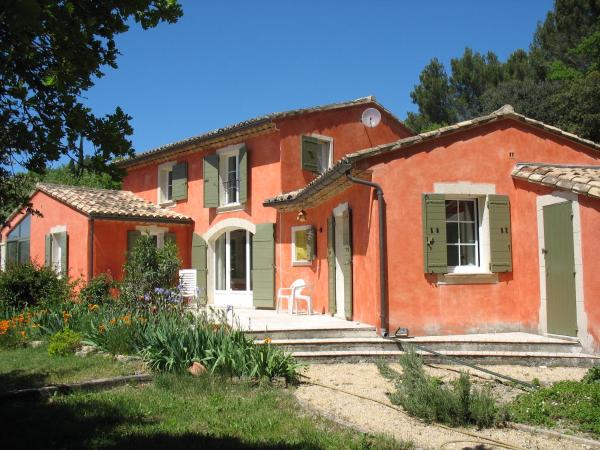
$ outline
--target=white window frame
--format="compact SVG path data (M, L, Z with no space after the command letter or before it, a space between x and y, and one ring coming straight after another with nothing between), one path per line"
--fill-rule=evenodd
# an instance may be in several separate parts
M475 284L484 283L496 283L498 279L497 274L490 272L491 252L490 230L488 201L488 196L496 193L495 185L486 183L473 183L466 181L460 181L458 182L444 182L434 183L434 192L445 195L445 200L459 200L476 199L478 203L477 205L478 215L478 235L479 253L478 266L465 266L457 271L450 271L446 274L438 274L438 283L443 284L461 284L466 282Z
M170 206L175 204L174 200L168 198L168 182L169 174L172 174L173 168L177 163L174 161L170 161L162 164L158 166L157 179L158 183L157 190L157 203L161 206Z
M322 173L333 166L333 153L334 155L333 149L334 141L332 137L318 134L307 134L307 136L317 139L321 142L321 159L320 157L321 164L325 160L327 160L326 167L319 167L319 172ZM323 157L324 150L326 147L328 150L328 154L326 158Z
M236 201L228 201L225 186L226 180L228 179L229 165L228 167L229 158L234 157L236 158L236 179L240 182L240 160L239 153L244 144L237 144L222 148L216 152L219 157L219 207L217 208L217 212L223 212L243 209L243 204L239 202L240 190L239 184L238 183L236 194Z
M467 246L475 247L475 264L471 265L464 265L452 266L448 265L448 273L471 273L474 271L481 271L480 258L481 250L479 237L481 230L481 226L479 212L479 202L477 197L473 197L469 198L445 198L445 202L452 201L457 201L472 202L474 205L475 221L461 221L458 219L455 221L449 221L446 219L445 223L458 223L457 231L460 243L460 223L469 223L474 222L475 226L476 238L474 243L464 244L454 244L446 243L447 247L454 246L459 247L459 260L460 258L460 247Z
M59 244L57 237L59 233L66 233L67 229L66 225L58 225L53 227L49 230L50 240L50 251L51 259L50 257L51 266L56 273L57 273L59 278L61 277L63 272L62 261L62 249ZM67 268L64 268L66 272Z
M292 244L291 249L291 260L292 266L308 266L312 265L313 260L296 260L296 232L301 231L305 231L309 230L314 227L311 225L301 225L299 226L291 226L291 240Z
M0 271L4 271L6 268L6 242L1 242L0 245Z
M136 230L140 231L143 235L156 236L157 240L157 248L163 248L165 240L164 241L165 234L169 232L169 229L165 227L151 226L136 226Z

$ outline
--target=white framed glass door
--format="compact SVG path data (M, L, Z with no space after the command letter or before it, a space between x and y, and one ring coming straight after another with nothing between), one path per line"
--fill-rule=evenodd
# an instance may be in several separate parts
M253 307L251 272L252 266L251 250L252 246L252 235L249 231L238 229L223 233L215 242L215 293L214 304L219 305L230 305L238 307Z

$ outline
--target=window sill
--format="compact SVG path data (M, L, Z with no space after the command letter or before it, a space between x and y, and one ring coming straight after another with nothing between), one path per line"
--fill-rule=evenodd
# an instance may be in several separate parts
M311 261L292 261L292 266L311 266L313 262Z
M172 200L168 201L167 201L159 203L159 206L162 207L174 207L176 204L176 202Z
M494 284L498 283L498 276L496 273L486 272L473 272L471 273L457 273L439 274L437 284L442 285L471 284Z
M216 211L217 213L221 213L237 211L242 211L246 208L244 204L237 203L233 203L231 204L224 205L217 207Z

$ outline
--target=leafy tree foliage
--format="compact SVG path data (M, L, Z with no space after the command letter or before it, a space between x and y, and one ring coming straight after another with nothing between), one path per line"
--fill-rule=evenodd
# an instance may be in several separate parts
M549 12L544 22L539 24L529 51L518 49L510 55L506 62L500 62L493 52L482 55L467 48L462 56L451 60L451 74L447 75L443 66L435 58L422 71L419 84L411 91L411 98L418 107L418 113L409 113L405 122L419 133L439 126L489 113L508 103L513 105L517 111L590 139L600 141L600 48L600 0L556 0L553 10Z
M118 51L115 42L116 36L127 31L132 21L138 23L145 29L155 27L161 22L175 23L182 14L181 6L174 0L19 0L1 2L0 9L0 125L0 200L1 205L20 203L24 199L14 185L19 180L8 176L20 168L43 174L48 161L56 161L65 155L76 164L80 175L86 170L92 173L108 173L112 176L118 175L115 167L109 164L116 158L130 155L134 152L128 138L133 131L129 123L130 117L118 106L113 113L99 117L82 103L82 95L93 86L96 79L101 78L105 67L116 68ZM83 141L93 149L84 156Z

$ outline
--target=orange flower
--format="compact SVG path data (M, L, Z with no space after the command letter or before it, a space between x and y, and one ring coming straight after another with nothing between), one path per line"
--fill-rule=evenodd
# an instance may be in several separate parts
M11 323L10 322L9 320L3 320L1 321L0 322L0 335L3 335L7 333L10 328Z
M72 316L72 314L68 313L65 311L63 311L63 320L66 324L68 321Z
M111 324L109 325L115 325L116 323L116 319L112 318L114 319L111 319L109 323Z
M21 331L20 333L22 337L25 337L26 336L26 332L25 331Z
M102 334L104 333L106 329L104 325L102 324L100 324L98 328L99 333Z
M263 344L271 344L272 340L270 337L266 337L263 342L265 343Z
M89 304L88 307L89 312L92 312L99 308L99 305L97 304Z

